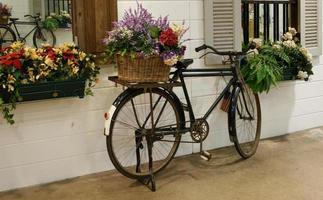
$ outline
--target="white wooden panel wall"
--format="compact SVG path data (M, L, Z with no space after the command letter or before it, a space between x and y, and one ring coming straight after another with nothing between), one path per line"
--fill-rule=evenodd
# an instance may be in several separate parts
M102 134L103 126L103 114L109 107L117 95L121 92L121 88L116 88L107 81L107 74L111 75L113 70L105 68L102 72L102 80L95 90L95 97L89 97L83 100L77 99L68 99L54 100L25 103L18 106L16 113L17 124L11 127L7 125L0 119L0 191L55 181L69 178L113 169L106 152L105 139ZM282 83L268 95L264 94L261 98L263 113L263 137L269 137L323 125L323 58L319 57L315 69L316 74L310 82L294 81ZM203 60L199 60L194 48L203 43L203 0L151 0L142 2L144 6L152 10L155 16L168 14L171 20L177 22L184 20L191 28L186 37L193 39L188 44L188 50L187 57L196 58L193 67L203 67ZM223 81L210 78L197 79L188 79L188 87L195 110L201 113L206 110L206 105L211 103L214 97L223 85ZM229 145L229 141L226 126L226 115L218 110L212 114L209 120L211 129L210 137L206 142L205 147L209 149ZM187 154L198 151L198 146L182 145L179 151L179 155ZM136 5L135 1L119 0L120 17L125 8Z

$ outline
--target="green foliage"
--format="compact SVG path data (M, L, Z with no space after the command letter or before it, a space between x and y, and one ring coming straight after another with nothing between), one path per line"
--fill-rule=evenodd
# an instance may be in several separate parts
M276 54L273 53L274 49L269 47L265 47L263 52L258 53L260 54L254 55L250 55L247 59L243 64L241 70L242 73L246 82L254 92L259 93L266 91L267 92L269 91L272 85L277 85L277 82L282 79L282 69L279 64ZM278 55L286 58L281 51Z
M45 29L52 30L52 31L57 30L59 26L59 22L54 18L49 16L50 17L47 17L43 22L42 20L42 25Z

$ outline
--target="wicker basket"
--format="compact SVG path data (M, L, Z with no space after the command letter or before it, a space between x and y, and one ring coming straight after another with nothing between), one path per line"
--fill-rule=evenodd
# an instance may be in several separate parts
M151 82L164 82L169 80L170 66L165 65L161 58L156 56L157 57L143 58L137 58L133 59L127 56L117 56L116 61L117 61L118 71L118 76L120 80L131 82L138 82L142 83Z
M0 23L1 25L5 25L8 24L9 18L8 16L0 16Z

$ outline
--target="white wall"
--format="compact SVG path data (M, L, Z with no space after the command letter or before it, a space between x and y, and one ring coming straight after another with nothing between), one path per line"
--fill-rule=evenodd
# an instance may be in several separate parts
M13 126L9 126L1 118L0 123L0 191L59 180L82 175L113 169L106 152L105 138L102 134L103 130L103 114L109 107L116 96L121 92L121 88L115 88L113 84L107 81L107 76L113 73L112 67L102 70L102 78L95 90L95 97L88 97L82 100L74 98L70 99L50 100L20 104L15 112L17 123ZM269 137L309 128L323 125L323 71L321 67L323 63L323 57L315 68L315 75L310 82L295 81L285 82L268 94L262 95L261 99L263 115L263 124L262 137ZM152 0L143 2L144 6L152 10L155 16L169 14L170 20L178 22L184 20L191 27L187 37L194 39L188 43L189 46L187 56L197 58L197 54L193 52L193 48L203 43L203 0ZM212 101L216 92L224 85L222 81L211 78L191 79L187 82L190 94L193 100L194 107L197 112L202 113ZM211 132L206 144L206 148L214 148L229 145L226 123L226 115L220 111L215 111L209 119ZM198 150L198 146L186 145L181 145L180 154L188 154ZM119 0L119 12L121 16L124 8L135 5L135 1L129 1ZM196 59L193 68L202 66L203 61Z

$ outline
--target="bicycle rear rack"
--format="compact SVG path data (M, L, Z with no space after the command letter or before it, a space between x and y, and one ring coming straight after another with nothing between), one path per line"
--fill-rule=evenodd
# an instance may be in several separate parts
M169 88L182 86L182 83L178 82L161 82L143 83L134 83L121 80L116 76L111 76L107 79L115 83L116 85L119 84L126 87L131 88L138 88L136 89L142 88L146 89L151 88L161 87L162 88Z

